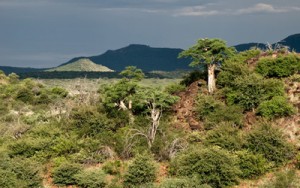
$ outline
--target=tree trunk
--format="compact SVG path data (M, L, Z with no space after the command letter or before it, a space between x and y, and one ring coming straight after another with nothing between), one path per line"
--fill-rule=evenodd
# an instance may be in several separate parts
M154 108L151 111L151 116L152 124L148 131L148 144L149 148L151 148L153 143L155 139L156 134L159 124L159 122L161 114L160 110L158 110Z
M214 64L208 64L208 92L211 94L215 91L216 87L215 72L216 65Z

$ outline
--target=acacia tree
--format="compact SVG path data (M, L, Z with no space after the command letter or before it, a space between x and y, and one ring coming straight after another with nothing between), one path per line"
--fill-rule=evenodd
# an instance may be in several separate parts
M133 132L132 137L133 138L136 136L142 136L146 138L148 144L148 148L151 148L155 140L156 135L158 128L160 124L160 120L162 116L162 113L167 110L178 100L178 96L173 96L165 92L164 92L157 88L140 88L137 93L135 97L135 104L140 107L137 108L144 108L144 112L147 114L151 121L151 123L148 127L148 130L144 130L132 129Z
M104 86L103 90L104 98L103 96L103 101L106 107L113 108L117 107L120 110L126 111L128 112L130 116L131 122L133 122L132 105L132 99L136 92L139 87L138 85L138 81L140 81L144 78L144 74L141 69L139 69L133 66L128 66L119 74L125 77L116 83Z
M208 75L208 89L209 93L213 93L215 91L216 87L215 70L218 64L220 64L227 58L232 54L233 54L235 50L231 47L227 47L226 42L220 39L210 39L204 38L206 39L200 39L195 45L184 51L179 54L179 57L190 57L192 58L192 62L190 64L191 67L198 67L203 64L207 65Z

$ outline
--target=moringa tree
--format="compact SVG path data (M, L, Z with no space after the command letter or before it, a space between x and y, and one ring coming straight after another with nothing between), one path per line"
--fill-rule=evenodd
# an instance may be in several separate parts
M234 54L235 50L233 47L227 47L226 42L220 39L210 39L204 38L206 39L199 39L197 43L195 45L184 51L179 54L179 57L191 57L192 59L190 66L195 67L197 67L204 64L207 65L208 75L208 89L209 93L213 93L215 91L216 87L215 70L219 63L220 64L227 58L233 54Z

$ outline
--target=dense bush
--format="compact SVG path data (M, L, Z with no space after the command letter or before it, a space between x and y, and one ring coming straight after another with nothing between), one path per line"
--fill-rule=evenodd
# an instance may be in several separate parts
M207 184L213 187L224 187L233 185L238 182L238 177L241 171L238 166L238 162L237 157L226 150L216 147L208 147L206 148L193 148L177 156L171 163L170 169L170 173L174 175L179 176L191 177L196 176L202 184Z
M271 79L265 79L259 75L255 74L250 74L250 75L238 77L232 82L234 86L225 88L224 91L226 98L227 103L231 105L237 105L241 106L246 110L252 110L258 106L262 101L269 100L275 96L284 96L284 87L283 83L279 80Z
M280 56L276 58L269 57L263 58L260 59L257 64L256 71L264 76L271 77L287 77L292 75L296 73L300 70L300 58L298 55L294 54L289 54L291 55Z
M77 182L77 178L76 180L75 175L79 173L81 169L81 168L79 165L70 163L65 163L55 168L54 169L52 175L53 179L53 183L59 185L75 185Z
M269 162L260 154L254 154L246 150L244 150L236 152L239 158L239 165L240 169L242 172L240 176L243 178L252 178L257 177L265 173L271 166Z
M275 173L274 179L273 177L271 181L270 181L261 187L264 188L296 188L300 187L300 183L299 178L297 175L297 172L293 169L287 169L283 171Z
M243 114L242 113L242 109L237 106L228 106L226 105L222 102L209 95L199 95L196 101L196 108L195 110L198 115L200 120L204 121L206 129L210 129L217 125L218 124L224 121L227 122L232 122L236 125L241 125L242 123Z
M122 165L120 160L115 160L117 161L108 161L107 164L106 162L102 168L104 172L108 174L115 175L120 174L121 166Z
M55 87L51 89L51 93L59 96L63 98L67 96L68 95L68 91L66 89L58 87Z
M274 162L277 167L293 157L294 155L294 149L292 145L285 140L282 133L279 129L269 125L264 124L259 126L258 126L250 132L249 133L246 137L246 147L254 153L258 154L262 154L265 158L272 162Z
M82 188L104 188L107 184L106 180L105 179L105 175L102 170L96 169L86 169L88 170L83 170L74 175L75 180L76 178L77 185L81 187Z
M280 96L276 96L271 99L272 100L264 101L258 106L257 113L258 114L262 116L270 119L276 117L280 117L292 115L295 111L295 110L291 104L289 104L288 100L284 97Z
M296 157L296 160L295 167L300 170L300 152L299 152Z
M156 168L155 164L153 160L150 156L146 155L138 155L134 160L129 166L127 171L124 177L124 186L127 187L132 187L141 186L141 185L154 182L156 178Z
M242 148L243 141L242 139L240 130L238 128L234 127L229 123L221 123L218 127L212 130L208 131L203 142L206 145L214 145L219 146L225 149L230 150L238 150Z
M0 153L0 187L7 188L12 188L16 187L21 188L31 188L40 187L42 182L42 179L40 175L40 168L39 170L40 165L32 160L30 159L22 158L16 157L18 158L10 158L5 155L2 153Z
M183 77L183 80L179 83L182 85L188 86L194 82L200 80L207 80L207 71L203 71L195 70L191 72L187 75Z
M185 90L186 87L184 85L176 83L166 86L165 91L170 94L176 94L180 92Z
M159 188L211 188L211 186L203 184L201 184L194 178L167 178L169 179L165 179L158 187Z

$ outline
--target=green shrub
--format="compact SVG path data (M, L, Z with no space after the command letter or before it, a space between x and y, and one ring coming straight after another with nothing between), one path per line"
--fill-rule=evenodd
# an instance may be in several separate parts
M33 188L40 187L42 182L42 179L39 172L40 171L39 166L39 164L34 161L30 159L22 158L15 158L11 160L12 166L12 170L16 175L17 179L21 182L22 182L20 187Z
M167 178L169 179L165 179L158 187L159 188L211 188L211 186L207 185L200 184L195 178Z
M300 187L300 183L298 175L297 177L297 172L293 169L288 169L281 172L278 172L276 173L274 178L266 184L261 187L263 188L295 188Z
M102 170L96 169L90 169L86 170L83 170L78 173L75 175L74 176L78 185L82 188L104 188L107 184L107 183L105 179L105 175Z
M226 150L220 148L215 146L216 147L201 148L197 149L193 148L185 152L178 155L171 163L170 169L170 173L179 176L192 177L196 176L199 180L201 184L207 184L213 187L224 187L233 185L237 184L239 175L241 171L239 170L237 157Z
M63 98L67 96L68 95L68 91L66 89L58 87L55 87L51 89L51 93L59 96Z
M239 166L242 172L240 176L243 178L252 178L257 177L265 173L271 166L269 162L260 154L254 154L246 150L236 152L239 158Z
M132 164L129 165L128 170L124 176L124 186L127 187L131 187L142 186L140 185L151 183L155 181L156 177L156 168L155 164L153 160L150 156L143 154L145 155L140 155L136 157L132 163Z
M211 96L203 95L199 95L196 101L196 107L195 112L199 115L199 119L203 121L206 129L210 129L222 122L232 122L236 125L242 125L242 120L243 116L241 107L235 106L226 106L225 104Z
M186 87L184 85L176 83L166 86L165 91L170 94L175 94L185 90Z
M300 152L299 152L296 157L296 160L295 167L300 170Z
M34 99L34 95L32 91L30 89L26 88L22 88L20 89L19 89L17 93L15 98L18 100L19 100L25 103L32 103Z
M81 169L81 167L77 164L67 163L63 163L65 164L62 164L58 167L54 168L52 175L53 179L53 183L59 185L63 186L66 185L75 185L77 182L77 178L76 180L75 175L79 173Z
M294 147L284 139L282 132L280 130L269 125L264 124L259 126L258 126L250 132L249 133L246 137L246 147L254 153L257 154L261 154L267 159L271 162L274 162L277 167L293 157L294 155Z
M106 162L102 168L104 172L111 175L115 175L120 174L121 167L122 165L120 160L115 160L117 161L108 161L107 164Z
M229 123L221 123L218 127L212 130L208 131L203 142L204 144L209 145L214 145L219 146L225 149L230 150L238 150L242 148L243 141L239 130L238 128L234 127Z
M257 112L257 114L270 119L276 117L282 117L292 115L295 111L295 110L291 104L290 105L288 101L285 97L279 96L275 96L270 100L262 102L258 107Z
M230 87L224 88L224 92L226 97L226 102L230 105L237 105L242 107L246 110L252 110L256 108L262 101L269 100L273 97L278 96L284 96L284 85L281 80L271 79L265 79L259 75L255 74L249 74L251 75L241 76L232 81L232 86Z
M292 75L298 72L300 68L300 59L298 55L294 54L284 56L280 56L276 58L275 59L271 57L261 58L258 62L256 67L256 71L264 76L271 77L287 77Z
M15 188L20 186L18 186L18 182L19 180L17 178L15 173L14 173L10 170L5 170L0 168L0 187L3 188Z

